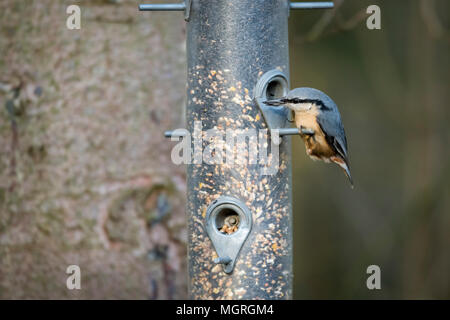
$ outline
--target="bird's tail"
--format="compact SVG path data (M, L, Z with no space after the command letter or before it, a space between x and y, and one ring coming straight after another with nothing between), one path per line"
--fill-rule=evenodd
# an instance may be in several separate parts
M348 179L352 189L354 188L354 185L353 180L351 176L350 170L347 164L345 164L344 168L343 166L344 172L346 175Z
M354 188L354 185L352 177L350 171L348 163L343 159L339 157L332 157L331 160L333 162L340 166L344 171L344 172L348 179L352 189Z

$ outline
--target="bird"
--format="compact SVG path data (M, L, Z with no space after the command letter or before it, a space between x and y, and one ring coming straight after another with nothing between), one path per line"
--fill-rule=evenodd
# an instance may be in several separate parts
M323 92L317 89L305 87L290 90L287 95L281 98L265 101L264 103L271 106L285 106L294 112L295 123L299 130L300 135L305 144L307 155L314 160L321 160L328 163L332 162L342 168L349 181L352 188L354 187L353 180L350 171L348 156L347 140L344 128L338 108L334 101L327 95Z

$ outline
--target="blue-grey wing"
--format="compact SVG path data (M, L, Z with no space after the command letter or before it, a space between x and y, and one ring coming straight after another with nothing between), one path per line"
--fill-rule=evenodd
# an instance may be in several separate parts
M344 160L348 163L347 142L345 132L340 116L339 112L335 110L329 111L324 111L320 113L317 117L317 121L325 135L327 141Z

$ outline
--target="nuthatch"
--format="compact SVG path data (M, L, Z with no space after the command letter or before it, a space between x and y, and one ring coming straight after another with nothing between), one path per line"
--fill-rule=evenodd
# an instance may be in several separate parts
M268 105L277 106L284 105L294 111L296 125L299 129L300 135L305 143L307 154L314 160L322 160L326 162L333 162L340 166L344 171L349 180L353 188L353 183L350 172L349 167L346 136L338 108L331 98L319 90L311 88L297 88L290 91L287 96L279 99L266 101L264 103Z

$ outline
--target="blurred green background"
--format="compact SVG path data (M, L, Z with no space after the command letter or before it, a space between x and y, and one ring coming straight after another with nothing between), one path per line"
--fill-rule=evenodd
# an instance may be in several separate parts
M308 159L300 139L293 138L293 161L295 298L450 298L450 221L449 94L449 23L450 1L403 1L335 1L338 10L325 12L311 11L291 12L289 23L290 41L291 87L307 86L321 89L333 98L339 107L347 134L351 167L356 189L351 190L342 172L334 167ZM381 266L382 290L367 290L365 283L367 266L373 264ZM367 30L365 8L376 3L381 9L381 30Z
M138 13L136 0L2 0L0 7L0 298L174 299L187 297L186 277L185 168L169 162L171 146L161 135L164 130L183 127L186 74L185 23L179 13ZM378 298L450 298L450 230L449 87L450 2L446 0L401 0L393 1L335 0L335 10L290 11L289 23L291 87L310 86L326 92L339 106L348 138L350 162L356 188L352 190L342 172L335 166L309 160L300 139L293 136L294 266L294 297L298 299ZM83 290L66 289L66 267L72 264L81 265ZM81 31L66 29L67 5L80 4L82 15ZM367 30L365 8L376 3L381 9L381 30ZM380 265L382 290L367 290L368 265Z

